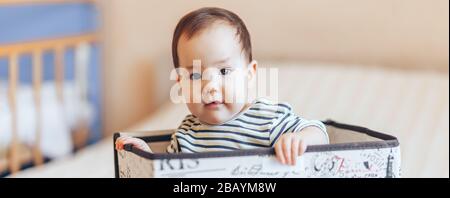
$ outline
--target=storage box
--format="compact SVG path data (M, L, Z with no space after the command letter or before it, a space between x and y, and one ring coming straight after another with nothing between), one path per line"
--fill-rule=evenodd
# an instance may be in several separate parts
M401 177L401 160L399 143L396 137L361 127L339 123L329 120L324 122L330 139L330 144L324 145L310 145L303 155L299 157L295 166L284 165L278 162L274 154L274 148L244 150L220 152L190 153L181 153L173 154L165 153L165 148L169 145L171 135L176 130L170 130L128 133L126 134L140 138L147 142L152 149L153 153L143 151L130 145L125 145L124 150L118 151L114 149L115 167L115 176L119 178L141 177L146 178L175 177L217 177L222 178L237 177L242 178L249 177L253 178L268 177L272 178L299 177ZM114 135L114 141L127 132L121 132Z

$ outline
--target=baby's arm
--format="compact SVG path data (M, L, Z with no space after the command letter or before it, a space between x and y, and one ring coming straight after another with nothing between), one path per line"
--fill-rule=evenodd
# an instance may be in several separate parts
M122 150L124 145L127 144L132 144L133 146L145 151L150 152L151 152L151 150L149 146L148 146L146 142L145 143L142 139L126 136L120 136L116 141L116 149L118 150Z

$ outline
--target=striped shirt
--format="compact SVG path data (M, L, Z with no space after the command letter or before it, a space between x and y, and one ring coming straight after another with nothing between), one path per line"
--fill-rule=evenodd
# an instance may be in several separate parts
M300 132L303 128L311 126L317 127L328 136L324 125L320 121L314 120L306 120L294 114L290 105L286 103L275 103L267 99L261 98L254 101L250 107L240 113L232 119L220 125L213 125L203 124L198 118L193 115L187 115L177 130L172 136L170 145L167 148L167 152L172 153L183 152L190 153L214 151L230 151L240 149L247 149L272 147L280 136L285 133Z

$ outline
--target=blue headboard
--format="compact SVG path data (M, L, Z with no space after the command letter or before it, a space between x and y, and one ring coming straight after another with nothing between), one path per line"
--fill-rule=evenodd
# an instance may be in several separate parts
M45 39L49 39L94 32L97 31L99 24L98 17L98 12L94 4L87 2L82 3L71 2L66 3L53 3L26 4L0 5L0 44L17 43ZM101 84L100 50L99 46L95 45L91 51L88 81L89 79L88 97L89 101L95 106L96 116L92 124L89 143L93 143L101 138ZM22 84L30 84L32 80L31 65L32 59L31 55L24 54L19 57L19 82ZM43 53L43 67L44 71L43 76L43 80L54 80L54 54L50 52ZM65 80L73 80L74 76L74 50L70 49L65 51ZM0 58L0 80L6 80L8 76L8 60L5 58Z

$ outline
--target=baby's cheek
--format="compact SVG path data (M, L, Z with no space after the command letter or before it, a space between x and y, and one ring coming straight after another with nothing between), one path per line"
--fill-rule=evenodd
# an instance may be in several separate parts
M200 116L202 112L203 106L201 103L187 103L187 106L189 110L193 115L198 117Z
M222 88L222 93L221 93L223 97L225 103L234 103L234 90L231 86L223 84L225 85Z
M224 85L222 89L222 93L225 101L227 103L237 103L239 102L238 97L242 96L244 93L242 89L244 88L244 86L240 84L237 84L231 81L227 83L224 83Z

